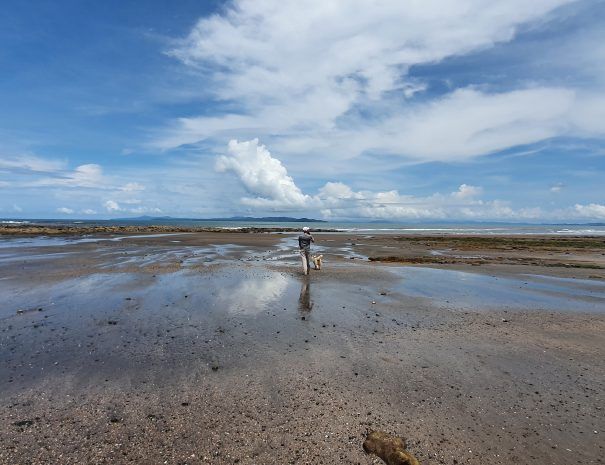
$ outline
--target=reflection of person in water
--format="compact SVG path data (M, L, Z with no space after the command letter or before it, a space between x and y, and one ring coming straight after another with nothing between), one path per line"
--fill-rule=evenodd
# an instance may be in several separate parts
M299 310L302 312L310 312L314 304L311 300L310 287L310 283L308 279L304 279L301 288L299 300Z

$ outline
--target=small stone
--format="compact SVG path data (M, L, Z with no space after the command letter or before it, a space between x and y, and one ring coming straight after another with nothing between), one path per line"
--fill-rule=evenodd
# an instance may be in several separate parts
M14 422L13 421L13 425L19 427L26 427L31 426L35 423L34 422L33 420L23 420Z

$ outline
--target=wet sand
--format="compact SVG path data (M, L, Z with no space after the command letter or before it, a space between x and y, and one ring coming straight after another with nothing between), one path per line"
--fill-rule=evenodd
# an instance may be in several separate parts
M279 464L382 463L361 448L366 431L376 429L408 437L408 449L424 463L519 464L603 463L604 439L605 273L600 239L582 238L563 244L550 238L534 238L539 243L499 242L463 244L448 238L413 238L317 233L317 250L324 254L324 270L301 277L293 235L200 232L171 234L149 230L145 237L125 234L57 237L18 236L0 241L0 413L0 464L58 463ZM451 258L442 262L368 261L368 257L439 257L435 252Z

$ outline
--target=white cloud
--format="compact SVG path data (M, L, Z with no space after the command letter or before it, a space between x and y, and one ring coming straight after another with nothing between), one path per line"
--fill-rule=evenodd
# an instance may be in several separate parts
M492 152L512 146L531 143L565 133L569 126L566 119L574 104L574 92L563 89L533 88L498 94L486 94L474 89L460 89L439 100L417 107L408 115L395 117L381 125L378 133L383 140L375 140L366 145L374 145L395 152L403 153L416 158L429 158L435 160L460 159Z
M23 154L16 157L4 156L0 156L0 170L14 171L19 170L44 173L45 172L55 172L64 169L65 165L65 162L61 161L45 159L31 154Z
M19 205L15 204L12 205L12 210L15 212L22 212L23 210Z
M397 190L383 192L361 191L356 192L344 183L338 182L327 182L315 196L304 194L288 174L286 169L280 161L272 156L265 146L259 145L258 139L246 142L230 141L228 148L229 153L218 158L216 167L219 172L231 171L236 175L251 196L240 199L243 205L259 208L266 208L291 210L296 209L303 210L320 209L326 217L336 217L397 218L446 218L459 216L464 217L481 217L482 215L513 216L513 212L501 204L488 203L475 199L482 191L480 187L464 184L456 191L448 195L437 194L423 198L400 194Z
M131 208L126 208L121 205L117 202L113 200L108 200L103 204L106 211L110 213L119 212L126 212L136 214L158 213L162 213L161 209L157 207L144 206L142 205L137 207Z
M42 178L28 182L25 185L33 187L61 187L84 188L108 188L107 181L103 175L101 166L97 164L85 164L77 166L74 170L64 170L57 172L51 177Z
M275 140L275 147L284 152L299 152L309 149L315 152L328 153L333 157L344 159L352 158L365 151L378 151L405 156L420 161L449 161L462 160L524 144L528 144L557 136L576 134L580 132L573 119L577 109L575 103L576 92L568 89L536 87L501 93L487 93L475 88L459 89L438 99L397 109L386 107L383 117L361 122L348 122L348 126L323 132L291 134L287 138Z
M557 193L561 192L565 187L565 185L561 183L554 184L556 185L551 186L549 190L552 192Z
M605 135L605 93L585 92L577 96L571 117L574 126L579 134L587 136L601 135Z
M259 208L292 211L321 211L325 218L366 218L392 220L397 219L421 219L522 220L584 218L605 218L605 206L597 204L577 205L572 208L562 208L552 211L545 211L536 207L514 209L508 202L500 200L484 200L479 197L484 193L481 187L462 183L458 189L448 194L437 193L423 197L402 194L396 190L383 191L355 190L341 182L329 182L319 189L316 195L304 194L289 175L281 162L272 156L266 148L255 139L247 142L230 141L228 153L217 160L216 169L221 172L230 171L236 175L250 196L240 199L243 205Z
M135 182L129 182L119 189L125 192L132 192L141 191L145 189L145 188L146 187L139 183Z
M363 198L361 194L353 192L352 188L341 182L327 182L323 187L319 189L318 195L316 197L326 204L335 204L342 200L359 199Z
M209 87L212 97L234 102L240 110L226 115L179 118L156 143L159 147L169 148L210 138L247 137L252 134L269 139L285 156L300 153L352 159L365 151L378 150L423 160L463 159L566 134L605 134L601 111L605 106L596 104L592 95L578 95L573 89L533 86L518 90L496 93L474 88L459 89L434 101L414 102L408 100L427 88L427 83L408 78L407 73L411 66L435 63L446 58L488 48L497 43L512 40L519 26L544 19L556 8L573 0L507 1L474 0L409 2L387 0L370 3L360 0L349 3L320 0L305 2L274 0L240 0L232 3L222 14L201 19L185 39L169 53L189 66L202 69L215 80ZM373 115L369 119L357 113Z
M102 170L100 166L96 164L84 164L86 165L81 165L76 168L70 177L70 184L81 187L97 187L102 181Z
M412 97L417 93L427 90L428 86L426 83L420 83L409 82L405 83L402 89L403 93L406 98L410 98Z
M482 188L465 184L460 185L457 190L449 194L436 193L426 197L422 197L400 194L397 190L383 191L354 191L349 187L341 183L327 183L313 199L327 217L352 217L394 219L424 219L467 218L471 219L492 218L507 218L521 215L513 210L505 203L500 201L485 201L475 198L482 192Z
M577 204L573 207L578 216L586 218L605 219L605 205L593 203L586 205Z
M74 214L106 216L110 214L104 204L108 200L115 202L123 212L129 212L129 208L148 208L150 213L159 213L155 208L165 211L167 207L172 215L191 217L202 212L204 216L218 216L229 213L235 199L229 197L230 188L236 187L236 181L227 182L213 170L213 161L193 153L186 156L151 164L146 163L126 166L112 166L106 171L97 164L78 164L74 165L44 164L45 159L37 157L38 162L37 169L55 167L55 171L33 171L10 161L12 168L0 168L0 200L5 212L12 211L12 204L17 203L33 217L47 217L57 213L55 208L65 206L74 210ZM32 163L26 160L28 167Z
M162 209L155 207L151 207L139 206L141 207L136 207L128 210L129 212L137 214L156 213L162 213Z
M112 200L107 200L104 204L105 209L109 212L114 212L122 210L122 209L118 203Z
M366 95L375 98L383 92L403 87L399 74L410 66L438 61L449 56L463 54L513 38L517 26L539 18L569 0L537 0L533 2L510 0L504 3L495 3L488 0L427 0L423 2L405 2L394 0L371 2L361 0L345 3L339 1L313 0L305 2L277 0L241 0L233 2L223 15L214 15L200 20L185 40L170 53L190 65L202 67L219 66L216 93L225 99L240 98L252 100L261 96L276 99L293 96L297 98L313 96L317 92L352 94L356 98Z
M64 207L60 207L59 209L58 207L56 211L59 213L68 214L73 214L74 212L74 210L70 208Z
M242 203L251 206L263 206L267 207L274 206L303 207L308 199L295 184L292 178L287 174L287 170L278 159L272 157L268 150L263 145L259 145L257 138L246 142L230 141L228 147L229 156L220 156L216 163L216 169L220 172L231 171L235 173L248 191L256 195L253 199L248 197L242 199Z
M100 189L104 190L115 189L115 182L105 176L101 166L95 163L82 164L70 169L66 161L54 159L49 159L30 154L16 156L0 156L0 175L7 173L11 182L1 181L14 188L39 188ZM141 185L132 182L127 184L136 187Z
M463 200L472 198L482 194L482 188L480 187L464 184L459 186L458 190L452 193L451 196L455 198Z

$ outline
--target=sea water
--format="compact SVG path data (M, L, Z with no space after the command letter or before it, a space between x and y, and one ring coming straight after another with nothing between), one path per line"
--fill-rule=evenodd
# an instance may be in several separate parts
M81 227L100 226L149 226L153 225L187 227L194 228L214 228L235 229L251 227L260 228L291 228L300 229L304 226L308 226L312 229L327 229L344 232L367 234L411 234L424 235L428 234L449 235L463 235L467 234L480 235L540 235L544 234L565 235L605 235L605 223L569 224L533 224L511 223L488 223L479 222L475 223L435 222L420 223L404 222L392 222L332 221L303 223L286 221L217 220L167 218L153 218L149 219L90 220L42 219L15 220L11 219L0 219L0 224L22 225L42 224L52 226L60 225Z

